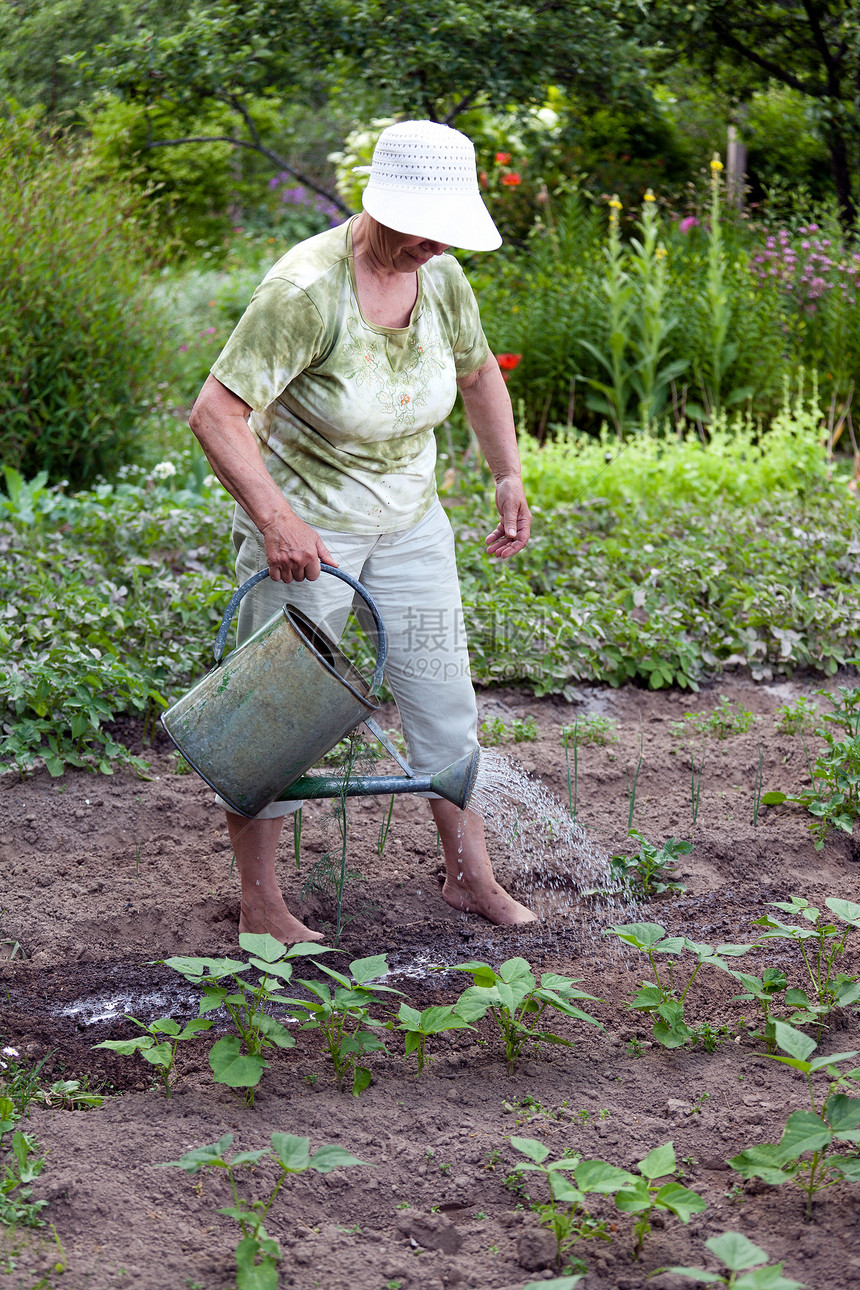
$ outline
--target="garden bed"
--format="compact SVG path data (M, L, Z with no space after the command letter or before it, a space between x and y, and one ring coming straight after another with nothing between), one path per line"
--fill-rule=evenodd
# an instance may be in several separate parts
M87 1078L108 1094L101 1109L63 1111L33 1104L25 1127L50 1154L33 1193L50 1201L43 1213L61 1240L68 1271L58 1278L58 1248L45 1231L5 1230L2 1265L9 1288L60 1284L79 1290L221 1289L235 1282L235 1223L216 1212L230 1200L226 1179L154 1167L231 1132L237 1149L261 1149L275 1129L342 1146L376 1167L289 1179L266 1223L284 1250L279 1284L299 1289L469 1286L510 1290L554 1275L534 1218L520 1195L505 1185L518 1156L507 1140L511 1134L545 1141L554 1160L567 1148L630 1169L657 1145L673 1140L683 1183L703 1196L709 1207L684 1227L671 1213L648 1236L639 1262L632 1259L632 1219L595 1196L591 1212L610 1221L610 1240L577 1246L588 1265L585 1290L681 1287L684 1281L654 1269L676 1264L717 1268L703 1241L724 1230L742 1231L807 1287L860 1286L860 1244L850 1183L818 1196L808 1225L799 1188L743 1182L725 1162L746 1146L778 1140L788 1113L807 1105L802 1075L769 1059L749 1031L753 1005L730 1001L741 990L730 975L704 968L688 995L687 1021L725 1029L711 1054L698 1044L668 1051L653 1043L649 1020L625 1008L648 965L643 955L613 955L599 931L588 934L589 914L501 855L497 869L514 891L546 911L542 923L519 930L497 929L443 905L433 826L422 803L400 796L381 858L377 840L387 801L350 802L349 860L367 879L348 892L342 960L386 952L395 985L415 1007L452 1002L469 981L431 966L523 956L537 969L571 975L603 1002L584 1006L603 1022L605 1031L563 1017L555 1027L576 1045L527 1053L512 1076L490 1022L432 1039L423 1076L402 1055L402 1036L389 1036L391 1053L370 1056L373 1084L358 1098L337 1092L316 1033L298 1034L296 1048L274 1056L249 1110L242 1095L212 1081L205 1038L183 1046L173 1098L166 1101L145 1063L91 1047L133 1033L124 1010L142 1018L195 1016L197 999L177 975L153 961L170 956L236 954L238 886L222 816L196 776L176 774L176 761L162 745L151 757L153 779L80 773L0 780L0 865L5 876L0 933L24 951L1 965L0 1037L30 1062L47 1058L39 1081ZM704 754L697 822L692 824L690 753L672 727L688 712L713 709L718 694L582 689L575 704L503 690L481 695L483 719L537 723L538 739L504 749L551 788L566 810L569 786L560 729L585 713L617 718L617 742L578 748L577 817L607 851L624 847L640 747L633 824L652 842L691 836L695 848L677 866L686 891L643 902L629 916L708 943L753 941L769 902L800 895L821 906L828 895L860 902L860 874L852 838L834 832L817 852L801 807L762 808L753 826L756 773L765 789L795 789L809 781L801 739L775 731L777 705L816 690L812 681L763 685L723 678L718 691L757 715L747 733L695 742L697 769ZM295 891L324 848L331 804L305 809L301 876L295 873L292 832L285 831L280 863L285 888ZM801 959L787 941L745 955L744 972L782 966L792 986L804 986ZM821 1039L824 1052L850 1049L858 1041L855 1013L845 1010ZM314 927L331 918L331 900L321 893L292 902ZM264 1163L247 1185L260 1191L275 1173ZM841 971L860 971L851 940Z

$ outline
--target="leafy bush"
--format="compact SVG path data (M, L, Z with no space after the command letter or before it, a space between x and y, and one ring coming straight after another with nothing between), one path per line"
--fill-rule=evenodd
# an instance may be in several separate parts
M146 256L154 261L144 200L119 183L91 182L85 157L64 144L44 146L31 119L0 117L0 180L4 196L0 211L0 314L3 336L3 361L0 378L0 459L29 477L44 468L51 479L82 485L116 468L131 456L142 413L166 355L164 322L143 293Z

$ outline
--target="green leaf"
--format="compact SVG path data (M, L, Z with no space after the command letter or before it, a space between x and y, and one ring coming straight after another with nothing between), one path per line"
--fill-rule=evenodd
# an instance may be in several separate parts
M652 948L665 937L665 930L662 926L651 923L636 923L634 924L612 926L603 934L615 934L623 941L643 950Z
M364 984L388 974L388 966L385 953L355 960L350 963L350 970L355 981L360 984Z
M549 1155L549 1149L545 1144L534 1139L511 1136L509 1140L512 1146L518 1151L539 1164L543 1163Z
M821 1147L831 1144L832 1134L826 1123L816 1114L810 1111L796 1111L789 1116L779 1143L780 1155L783 1161L794 1160L807 1151L816 1151Z
M699 1195L675 1182L670 1182L659 1189L656 1195L656 1203L658 1207L664 1208L675 1214L684 1224L688 1223L692 1214L703 1212L707 1207L707 1202Z
M256 1164L262 1158L270 1154L268 1147L253 1151L249 1151L239 1152L234 1155L231 1161L231 1166L233 1169L244 1166Z
M743 1150L729 1161L730 1166L746 1179L757 1177L772 1185L780 1185L790 1180L791 1174L783 1169L781 1151L779 1144L763 1144Z
M535 987L536 982L528 962L523 957L514 957L503 962L499 969L499 975L504 982L520 985L528 991Z
M247 954L252 955L262 960L267 964L274 963L283 958L286 952L286 946L278 941L268 933L261 934L239 933L239 945Z
M422 1013L404 1003L401 1003L397 1016L404 1028L415 1031L421 1031Z
M260 1035L264 1036L267 1041L282 1049L288 1049L295 1046L295 1040L284 1025L266 1013L260 1013L255 1020L256 1028Z
M638 1180L629 1172L600 1160L584 1160L575 1169L576 1183L583 1192L592 1192L605 1195L611 1195L623 1188L634 1186Z
M190 1150L177 1160L156 1165L156 1167L180 1167L190 1174L196 1173L198 1169L207 1166L226 1167L225 1154L233 1142L233 1137L232 1133L226 1133L218 1142Z
M843 921L855 927L860 928L860 905L851 901L829 897L825 899L825 906Z
M371 1162L364 1161L354 1156L347 1150L335 1145L324 1145L310 1157L310 1167L320 1173L330 1173L334 1168L357 1166L374 1167Z
M735 1283L735 1290L805 1290L804 1284L782 1276L782 1263L744 1273L738 1277Z
M623 1189L615 1194L616 1207L622 1212L631 1213L638 1213L651 1209L652 1199L645 1178L637 1180L635 1186Z
M209 1062L216 1082L235 1088L251 1088L259 1084L263 1072L269 1064L261 1057L242 1053L240 1039L234 1035L227 1035L217 1041L209 1051Z
M310 1159L309 1150L309 1138L275 1131L271 1136L273 1150L287 1171L295 1173L302 1172L308 1168Z
M153 1045L154 1041L150 1035L142 1035L126 1040L103 1041L92 1047L96 1049L106 1049L122 1055L131 1055L137 1051L148 1049Z
M325 946L318 942L299 942L290 946L287 951L285 956L287 959L302 956L310 956L338 952L332 947Z
M855 1098L839 1093L832 1093L827 1100L824 1111L827 1122L834 1133L839 1133L860 1128L860 1098Z
M463 971L472 975L475 985L485 989L494 986L498 978L495 972L488 964L475 961L471 961L457 965L447 970Z
M789 800L786 794L780 791L769 791L761 795L761 803L768 806L781 804Z
M141 1051L141 1055L145 1061L151 1064L167 1070L171 1067L173 1059L173 1054L172 1045L168 1042L165 1042L153 1045L150 1049Z
M279 1279L277 1265L277 1257L261 1248L261 1243L251 1235L241 1239L236 1248L236 1265L237 1271L236 1282L237 1290L278 1290Z
M553 1198L563 1204L577 1206L584 1204L586 1198L584 1194L576 1187L561 1172L553 1172L548 1175L549 1189Z
M715 1273L704 1270L680 1266L671 1266L665 1269L668 1272L680 1277L703 1284L727 1284L724 1278Z
M759 1264L767 1263L768 1254L742 1234L737 1232L727 1232L706 1240L705 1245L729 1271L739 1272Z
M152 1022L149 1027L150 1033L155 1034L163 1033L173 1036L180 1034L181 1028L177 1022L171 1018L161 1018Z
M353 1096L357 1097L372 1083L372 1075L368 1068L357 1065L354 1068L354 1074L352 1090Z
M637 1166L644 1177L650 1180L657 1179L674 1173L677 1167L673 1141L667 1143L653 1149Z
M815 1041L805 1034L784 1022L778 1020L773 1022L774 1028L774 1037L778 1046L792 1057L803 1061L807 1060L817 1046Z

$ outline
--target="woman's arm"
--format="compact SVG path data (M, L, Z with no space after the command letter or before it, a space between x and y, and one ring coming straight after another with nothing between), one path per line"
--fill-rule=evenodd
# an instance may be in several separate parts
M216 475L228 491L247 513L264 537L267 562L272 580L287 582L318 579L321 561L336 565L335 560L315 531L296 515L266 470L261 457L257 440L246 421L251 407L211 375L207 379L190 414L189 423Z
M531 517L524 493L511 401L496 359L491 353L483 366L458 382L469 420L496 481L496 504L501 520L486 540L487 549L493 555L504 559L521 551L529 540Z

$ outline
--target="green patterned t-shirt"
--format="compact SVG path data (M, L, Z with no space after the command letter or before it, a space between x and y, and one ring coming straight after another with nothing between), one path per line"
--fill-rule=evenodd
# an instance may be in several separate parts
M360 312L355 286L349 221L295 246L268 272L214 366L211 374L252 408L249 424L258 436L267 470L302 520L325 529L367 534L405 528L423 517L435 497L435 427L449 415L457 396L456 380L481 368L489 354L475 298L456 259L445 253L418 269L418 297L408 327L388 328L369 323Z

